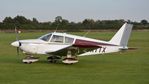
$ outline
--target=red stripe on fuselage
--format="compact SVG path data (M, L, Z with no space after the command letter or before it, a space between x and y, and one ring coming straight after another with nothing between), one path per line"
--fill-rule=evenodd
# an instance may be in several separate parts
M90 41L77 39L76 40L73 46L80 47L85 47L90 48L91 47L95 47L108 46L117 46L115 45L109 44L97 42Z

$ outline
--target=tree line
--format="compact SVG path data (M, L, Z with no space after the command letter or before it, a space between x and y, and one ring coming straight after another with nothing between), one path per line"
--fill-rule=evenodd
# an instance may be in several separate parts
M81 22L71 22L65 19L64 19L60 16L55 17L55 18L54 22L49 21L47 22L39 22L36 18L28 19L26 17L22 16L19 16L19 15L13 18L11 17L5 17L5 19L1 22L0 23L0 30L11 29L15 29L13 28L18 27L20 29L26 29L26 30L30 29L37 30L37 29L42 30L53 30L58 28L58 30L76 31L87 29L85 30L92 30L109 29L113 29L120 28L121 26L125 21L124 19L114 20L96 20L96 21L92 19L85 19ZM128 21L134 24L134 29L149 29L149 24L147 20L144 19L139 22L134 22Z

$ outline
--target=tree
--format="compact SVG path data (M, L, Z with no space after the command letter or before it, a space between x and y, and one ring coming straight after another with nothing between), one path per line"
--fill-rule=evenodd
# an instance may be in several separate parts
M140 23L144 25L145 25L149 22L148 21L144 19L143 21L142 19Z
M57 16L55 19L56 24L57 23L61 23L63 19L62 18L61 16Z
M10 17L6 17L3 21L3 23L14 23L14 20Z
M22 24L28 24L32 22L28 19L27 19L23 16L16 16L14 19L15 23Z
M92 25L96 22L92 19L86 19L82 22L85 27L86 25L86 28L90 28L94 26Z
M85 25L90 24L94 24L94 20L92 19L85 19L82 23Z
M68 25L69 23L69 21L65 19L63 19L61 23L63 24L61 25Z
M32 21L34 23L38 23L38 20L35 18L33 18Z

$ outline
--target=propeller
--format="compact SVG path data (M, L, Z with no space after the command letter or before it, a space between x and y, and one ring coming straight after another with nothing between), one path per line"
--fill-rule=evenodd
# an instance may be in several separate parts
M18 39L19 45L17 48L17 54L19 57L20 47L22 45L20 41Z
M16 37L16 41L18 41L19 45L18 43L19 46L17 48L17 54L19 57L20 47L22 45L20 41L19 40L19 33L15 25L15 31Z
M19 51L20 51L19 47L17 47L17 56L19 56Z

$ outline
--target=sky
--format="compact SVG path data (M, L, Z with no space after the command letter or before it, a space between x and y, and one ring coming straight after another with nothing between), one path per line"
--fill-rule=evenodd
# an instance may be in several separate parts
M55 17L58 16L62 16L64 20L65 19L76 22L82 21L87 18L89 19L100 20L107 20L122 19L135 21L139 21L143 19L145 19L149 21L149 0L0 0L0 23L5 17L9 16L13 18L18 15L20 15L24 16L29 19L32 19L33 17L37 18L38 21L43 22L50 21L54 21Z

